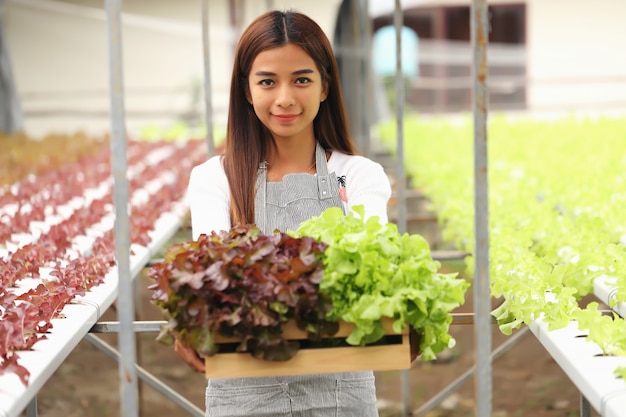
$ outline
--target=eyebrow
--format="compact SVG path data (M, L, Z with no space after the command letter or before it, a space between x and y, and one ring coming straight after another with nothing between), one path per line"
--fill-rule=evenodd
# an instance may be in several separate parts
M292 75L295 75L310 74L315 72L311 69L303 69L292 72ZM275 76L276 74L272 72L266 71L259 71L255 72L256 77L257 76Z

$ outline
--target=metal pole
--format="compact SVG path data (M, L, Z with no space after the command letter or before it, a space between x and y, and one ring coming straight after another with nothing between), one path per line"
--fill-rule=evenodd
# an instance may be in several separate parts
M133 279L136 277L131 277L132 279L134 302L134 311L133 322L143 319L141 305L142 307L141 280L139 279ZM133 327L133 332L135 339L136 364L139 368L143 362L143 353L141 336L136 333ZM139 413L140 417L145 417L146 413L142 409L144 402L144 390L145 386L141 382L141 378L138 377L138 395Z
M580 416L583 417L591 417L591 406L587 398L581 392L580 397Z
M174 402L190 415L198 417L204 416L204 411L195 406L195 405L180 394L166 385L160 380L138 365L136 366L139 377L155 390ZM114 360L120 362L120 353L107 343L99 338L91 334L86 334L85 339L98 349Z
M476 397L476 417L491 417L492 399L492 381L490 295L489 272L488 172L487 121L488 96L487 81L488 8L486 0L473 0L471 18L473 58L473 74L474 80L473 95L474 135L475 225L475 275L473 280L475 317L476 367L475 389Z
M397 190L398 218L397 225L400 233L405 233L407 228L406 197L406 176L404 162L404 135L403 124L405 95L402 69L401 54L401 32L403 23L402 8L401 10L400 0L395 0L394 23L396 34L396 65L395 84L396 106L397 145Z
M26 410L26 417L36 417L38 416L37 397L38 396L34 396L32 400L28 403Z
M397 198L398 217L397 221L398 231L402 234L406 233L407 229L406 188L406 176L404 162L404 132L403 127L405 94L402 68L401 51L402 50L401 37L403 22L403 12L401 7L400 0L395 0L394 18L393 18L396 34L396 65L395 84L396 106L397 146L397 188L396 186ZM410 375L408 370L401 370L402 395L402 416L409 416L411 413L409 409L410 405Z
M0 0L0 132L8 134L15 134L23 128L23 117L18 92L16 86L10 57L10 53L7 39L4 28L4 0Z
M362 125L361 130L363 137L362 146L362 150L365 156L370 156L371 152L371 141L370 132L372 116L371 106L367 104L372 103L372 60L371 56L372 44L372 26L369 17L369 0L360 0L359 13L361 21L360 25L361 31L361 49L362 53L361 60L361 68L363 80L362 86L359 90L363 104L361 111L361 121Z
M131 328L134 318L134 307L132 277L130 271L130 232L128 180L126 176L127 170L127 140L125 127L123 74L122 67L121 0L106 0L110 62L111 137L111 164L114 183L113 198L115 209L115 252L119 282L118 295L118 316L120 323L119 344L121 356L119 365L121 415L125 417L136 417L138 413L138 391L137 386L135 336Z
M203 45L204 67L204 81L205 109L206 137L208 153L209 158L215 154L215 149L213 133L213 121L212 98L210 63L210 42L209 35L208 0L202 0L202 23Z
M364 22L362 16L362 0L352 0L350 6L350 32L351 52L347 56L351 63L350 77L354 80L352 84L352 90L354 97L352 101L353 107L353 114L351 120L353 134L360 150L367 156L369 144L365 143L366 138L364 130L365 120L365 111L366 106L364 90L364 63L366 60L366 56L364 36Z
M456 391L468 381L476 373L476 366L473 366L445 388L431 398L413 413L413 416L421 416L433 410L438 406L451 394ZM495 349L491 355L491 359L492 361L500 357L519 342L523 338L531 333L528 327L525 327L509 338L502 344ZM462 324L472 324L470 323L459 323Z

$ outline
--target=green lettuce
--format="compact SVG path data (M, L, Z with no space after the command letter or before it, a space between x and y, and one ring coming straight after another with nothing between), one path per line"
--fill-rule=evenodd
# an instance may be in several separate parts
M341 320L354 324L355 328L346 340L348 344L360 346L373 343L381 339L385 332L381 322L384 317L394 319L393 328L398 334L408 326L421 335L420 350L424 361L436 359L436 354L456 343L448 331L452 320L451 311L464 303L464 294L470 283L457 277L456 273L447 274L439 272L441 266L438 261L433 260L428 242L420 235L400 234L394 223L381 224L377 216L366 218L364 206L358 206L345 216L339 207L327 209L321 215L303 222L297 230L287 232L296 237L309 236L328 245L323 254L324 271L319 290L330 297L333 307L326 317L333 322Z

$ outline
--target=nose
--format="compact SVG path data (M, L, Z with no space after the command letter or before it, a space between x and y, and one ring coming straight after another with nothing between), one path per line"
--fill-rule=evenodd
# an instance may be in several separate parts
M276 104L281 107L289 107L295 105L295 98L294 94L293 89L289 84L284 84L277 89Z

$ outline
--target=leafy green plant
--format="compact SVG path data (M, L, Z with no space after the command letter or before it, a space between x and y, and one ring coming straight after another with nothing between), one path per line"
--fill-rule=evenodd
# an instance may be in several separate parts
M220 350L215 341L216 335L239 338L237 352L248 352L260 359L282 361L292 358L299 348L299 342L283 338L281 325L293 318L300 329L306 330L311 340L320 341L325 334L331 336L337 332L339 321L354 323L355 327L346 340L347 344L364 346L380 341L385 335L381 320L385 317L392 318L394 331L400 333L409 326L421 335L422 360L432 360L441 351L455 344L448 331L452 318L449 312L464 302L464 293L469 284L455 275L439 273L440 264L432 259L427 242L419 235L400 235L395 224L381 225L376 217L365 220L363 206L346 216L339 208L332 208L303 223L297 231L264 235L254 226L237 226L228 231L201 236L195 241L184 242L170 246L163 260L150 269L152 301L162 309L168 321L158 339L170 344L175 337L202 354L210 357Z
M503 297L505 302L492 312L504 334L509 334L515 328L541 318L553 329L562 328L576 317L580 330L589 330L589 338L607 353L623 355L626 350L626 341L620 334L624 322L622 318L608 319L591 306L582 309L577 301L593 291L594 282L598 277L608 278L616 288L611 304L626 302L626 218L624 185L626 181L626 160L625 156L626 118L568 119L548 121L512 121L497 116L491 118L488 126L490 275L492 297ZM444 119L424 120L407 118L405 127L407 171L416 185L430 199L439 219L445 240L461 249L474 252L474 204L472 123L469 118L456 123ZM379 125L382 140L393 151L395 138L395 125L390 122ZM467 260L469 274L473 274L473 259L470 255ZM625 376L626 369L617 370Z
M355 324L355 328L346 341L353 345L364 345L381 339L385 333L380 319L385 317L392 318L394 331L398 333L409 326L421 335L420 347L423 361L435 359L436 354L456 343L448 332L452 317L449 313L464 302L464 295L469 283L453 274L439 273L440 263L432 259L429 245L421 235L400 234L394 223L381 224L377 217L365 218L364 206L358 206L345 217L340 208L330 208L318 216L303 222L296 232L289 232L295 236L310 236L329 245L324 252L324 274L319 290L329 295L332 300L332 309L327 317L331 320L341 320Z

